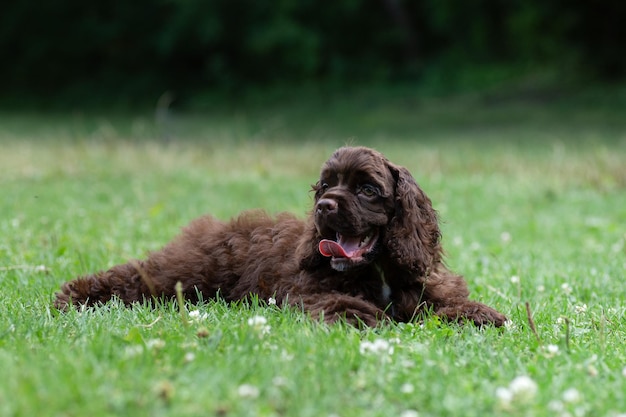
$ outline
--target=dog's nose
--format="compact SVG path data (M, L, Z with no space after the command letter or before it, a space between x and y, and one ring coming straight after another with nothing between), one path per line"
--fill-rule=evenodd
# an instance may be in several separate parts
M322 213L326 214L337 211L338 204L335 200L328 198L323 198L318 201L316 205L316 210L318 213Z

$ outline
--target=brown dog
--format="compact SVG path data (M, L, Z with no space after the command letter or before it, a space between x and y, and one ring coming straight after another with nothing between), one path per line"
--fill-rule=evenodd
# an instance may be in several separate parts
M117 297L128 305L157 297L174 297L176 283L181 282L183 296L192 301L219 296L228 301L239 300L254 294L263 300L275 299L279 305L294 305L328 322L344 319L353 324L377 325L382 320L408 321L427 310L449 321L473 321L477 325L504 325L505 316L485 305L468 299L468 291L464 278L451 272L443 265L438 222L430 201L406 169L393 164L377 151L361 147L346 147L337 150L323 166L319 180L313 187L315 202L312 214L306 221L282 213L275 218L258 211L247 212L228 222L222 222L207 216L195 220L183 230L182 234L159 251L151 253L145 261L135 261L65 283L56 295L55 307L64 311L70 305L96 305Z

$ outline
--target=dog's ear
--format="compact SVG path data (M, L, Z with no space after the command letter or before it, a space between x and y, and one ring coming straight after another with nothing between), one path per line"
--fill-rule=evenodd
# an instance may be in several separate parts
M320 253L318 247L321 239L314 224L313 225L312 216L307 223L306 228L302 236L300 237L298 245L296 249L296 258L299 263L300 269L305 270L314 270L321 264L324 258Z
M430 200L418 185L407 169L388 162L389 168L395 180L395 212L388 225L385 244L389 254L390 260L403 270L407 271L413 276L424 278L429 274L435 264L441 260L442 252L440 243L441 235L436 212L433 208Z

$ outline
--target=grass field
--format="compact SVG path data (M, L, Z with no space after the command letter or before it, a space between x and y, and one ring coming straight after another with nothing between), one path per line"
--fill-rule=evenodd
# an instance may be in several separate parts
M347 98L178 114L156 124L151 115L0 114L0 370L0 416L405 416L625 416L626 404L626 95L615 93L606 97L598 92L550 100L467 97L415 101L399 94L382 97L356 94ZM304 216L312 201L308 189L331 150L346 143L373 145L395 162L409 167L440 213L449 268L466 275L473 296L509 315L512 324L503 330L450 326L433 319L360 331L344 325L324 326L295 311L279 309L257 301L231 306L219 301L185 306L192 316L189 325L182 321L176 304L128 309L114 303L95 310L59 314L50 307L54 291L67 279L145 255L170 240L190 219L208 212L225 219L244 209L262 207L271 212L290 211ZM527 303L537 332L529 325Z

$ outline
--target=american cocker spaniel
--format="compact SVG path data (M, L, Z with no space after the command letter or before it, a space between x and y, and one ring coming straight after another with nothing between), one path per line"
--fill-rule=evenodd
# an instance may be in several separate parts
M180 235L162 249L149 254L146 260L134 261L64 283L56 295L55 306L62 311L73 305L97 305L116 297L128 305L158 298L173 298L176 294L175 285L180 282L183 296L190 301L206 300L218 296L228 301L241 300L253 294L264 300L275 299L278 305L295 306L327 322L343 320L355 325L373 326L388 320L407 322L428 312L449 321L472 322L479 326L489 324L501 327L507 318L487 305L468 299L468 289L464 279L448 270L442 260L441 236L436 213L427 197L406 168L393 164L377 151L363 147L345 147L337 150L323 166L319 180L312 188L315 194L313 211L305 221L286 213L270 216L260 211L246 212L225 223L209 216L198 218L185 227Z

